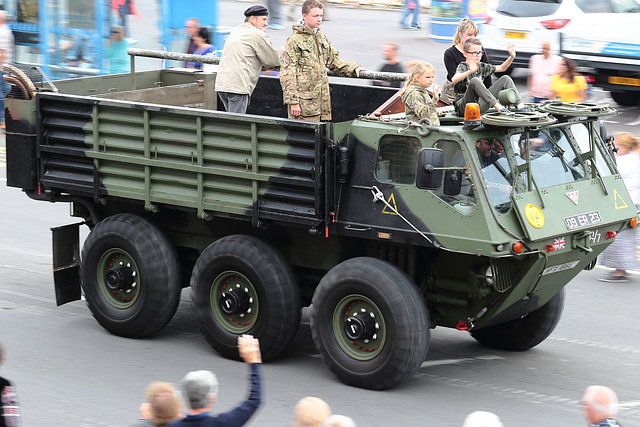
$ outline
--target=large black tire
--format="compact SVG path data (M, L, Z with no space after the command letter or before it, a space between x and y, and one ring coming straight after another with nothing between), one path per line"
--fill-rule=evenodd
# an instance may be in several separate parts
M557 325L563 312L565 296L565 290L563 289L550 300L545 305L521 318L507 322L472 331L470 335L481 344L488 347L497 349L513 351L524 351L536 346L546 339L553 331Z
M91 231L83 247L80 273L87 304L96 320L107 330L116 335L133 338L149 337L162 329L172 318L178 306L181 291L180 272L177 256L171 243L159 229L141 217L131 214L117 214L103 220Z
M425 303L416 286L408 276L394 265L378 259L362 257L348 260L336 266L322 279L313 296L311 315L311 329L314 343L329 369L344 383L361 388L381 390L396 386L414 374L424 361L428 353L430 334L429 316Z
M610 94L613 100L617 103L622 106L634 106L640 103L640 91L628 92L619 92L611 91Z
M272 246L254 237L245 235L231 235L218 240L205 249L196 262L191 279L191 292L194 314L205 337L212 347L227 358L238 359L237 340L241 334L250 334L259 339L263 361L267 361L279 355L290 343L296 334L300 321L300 298L296 279L291 267L283 256Z

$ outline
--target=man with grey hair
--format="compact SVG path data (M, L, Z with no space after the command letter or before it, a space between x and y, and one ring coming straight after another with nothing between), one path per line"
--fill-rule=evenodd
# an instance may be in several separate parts
M618 399L616 393L608 387L592 385L586 389L582 399L582 403L585 417L590 426L595 427L602 427L619 426L615 418L617 414L618 404Z
M463 424L463 427L503 427L502 423L497 415L493 413L484 411L476 411L469 414L466 418Z
M239 353L244 362L250 365L251 375L251 389L248 399L232 410L213 416L211 412L216 403L218 391L218 384L216 376L210 371L202 370L189 372L181 381L181 385L183 396L189 409L187 416L169 425L173 427L195 427L214 426L237 427L243 426L256 411L261 402L261 356L258 340L249 335L242 335L238 340Z

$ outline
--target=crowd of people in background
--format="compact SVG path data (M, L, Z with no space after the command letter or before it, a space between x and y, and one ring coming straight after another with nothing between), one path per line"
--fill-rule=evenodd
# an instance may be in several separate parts
M130 427L200 427L209 426L240 427L245 425L255 414L263 402L262 393L262 359L258 340L249 335L243 335L238 338L238 347L239 357L249 366L249 394L246 400L229 411L213 414L218 395L218 382L214 373L207 370L192 371L186 374L180 382L182 397L171 383L163 382L153 382L146 388L144 401L140 406L140 414L138 419L132 423ZM321 398L308 396L300 399L293 408L291 418L292 427L357 427L354 419L345 415L333 414L329 404ZM619 404L616 393L608 387L593 385L586 388L581 400L585 419L591 427L615 427L619 425L616 419ZM18 427L22 425L19 405L16 390L10 381L0 376L0 427ZM463 427L504 427L499 417L494 413L483 411L476 411L469 414L464 420ZM0 366L4 360L5 351L0 345Z

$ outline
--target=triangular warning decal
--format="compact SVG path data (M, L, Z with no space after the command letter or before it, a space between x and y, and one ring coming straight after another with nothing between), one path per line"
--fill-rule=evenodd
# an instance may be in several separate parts
M615 209L621 209L626 208L629 206L627 204L615 189L614 190L614 195L615 205Z
M393 193L392 193L388 200L386 201L391 205L392 205L394 210L397 211L397 207ZM389 210L387 205L386 204L382 211L383 214L397 215L398 214L390 209Z

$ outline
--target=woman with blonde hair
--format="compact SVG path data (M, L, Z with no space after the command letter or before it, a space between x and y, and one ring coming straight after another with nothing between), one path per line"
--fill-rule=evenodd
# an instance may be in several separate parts
M475 22L468 17L462 19L459 23L453 39L453 45L446 49L444 53L444 62L447 73L446 82L444 86L440 98L445 104L452 104L455 98L451 81L456 72L457 66L466 60L464 53L464 43L471 38L477 38L479 33L479 28ZM482 81L488 89L492 84L491 77L488 76ZM487 55L483 51L480 62L489 63Z
M405 83L405 87L400 91L399 95L405 106L405 113L408 121L417 122L424 118L428 118L433 126L440 124L436 108L436 100L429 95L427 88L432 87L436 72L434 68L431 64L424 62L418 62L410 68L409 76Z
M611 282L628 282L627 270L635 269L637 265L636 255L637 235L636 229L629 229L618 234L611 246L607 248L599 258L599 262L603 265L613 269L607 276L599 278L600 281ZM616 162L618 170L636 207L640 206L640 139L627 132L614 133L615 144L618 149L616 156Z

